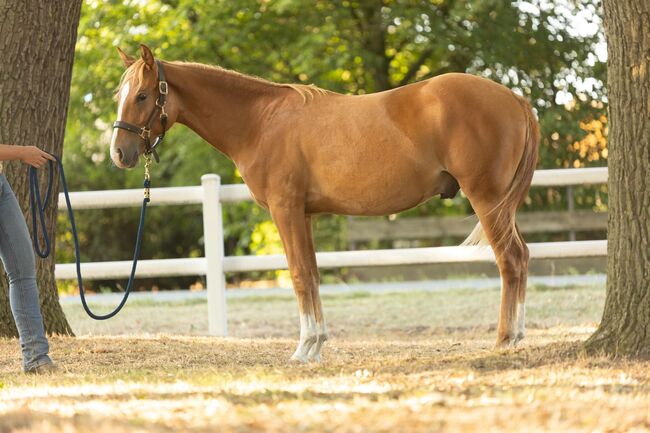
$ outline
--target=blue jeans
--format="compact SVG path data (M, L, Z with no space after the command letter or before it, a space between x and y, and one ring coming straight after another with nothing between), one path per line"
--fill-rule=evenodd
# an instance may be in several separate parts
M0 257L7 273L9 284L9 296L11 308L18 330L23 357L23 369L28 371L45 364L52 363L48 356L49 346L45 335L39 300L39 295L36 279L35 261L32 244L23 214L20 209L18 202L4 174L0 174Z

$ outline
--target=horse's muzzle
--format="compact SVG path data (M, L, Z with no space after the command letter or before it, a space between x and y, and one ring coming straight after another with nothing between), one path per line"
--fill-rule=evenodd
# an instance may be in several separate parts
M132 151L125 150L118 146L113 153L112 158L116 165L120 168L132 168L136 166L138 161L138 153L137 148Z

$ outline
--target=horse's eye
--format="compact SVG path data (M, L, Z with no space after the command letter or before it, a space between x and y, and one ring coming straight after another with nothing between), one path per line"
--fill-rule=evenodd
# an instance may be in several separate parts
M147 94L145 93L141 93L137 95L137 101L139 102L143 101L147 98Z

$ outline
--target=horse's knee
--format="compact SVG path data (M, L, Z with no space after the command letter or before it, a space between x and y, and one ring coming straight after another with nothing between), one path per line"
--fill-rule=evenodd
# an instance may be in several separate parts
M294 285L294 289L297 291L311 291L313 286L315 282L314 278L313 273L309 266L305 265L294 265L289 267L291 278Z

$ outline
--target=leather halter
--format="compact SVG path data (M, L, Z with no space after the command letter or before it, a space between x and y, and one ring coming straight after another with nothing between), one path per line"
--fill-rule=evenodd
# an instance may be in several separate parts
M113 123L113 128L119 128L138 135L143 140L145 147L145 154L152 154L157 162L159 162L159 157L156 151L156 147L163 141L165 135L168 116L165 110L166 99L168 94L168 84L165 78L163 67L161 62L156 59L156 64L158 68L158 87L159 95L156 101L154 110L150 115L145 126L139 127L130 123L119 120ZM162 130L161 134L157 136L152 145L151 140L151 128L155 114L160 111L159 119L162 126Z

